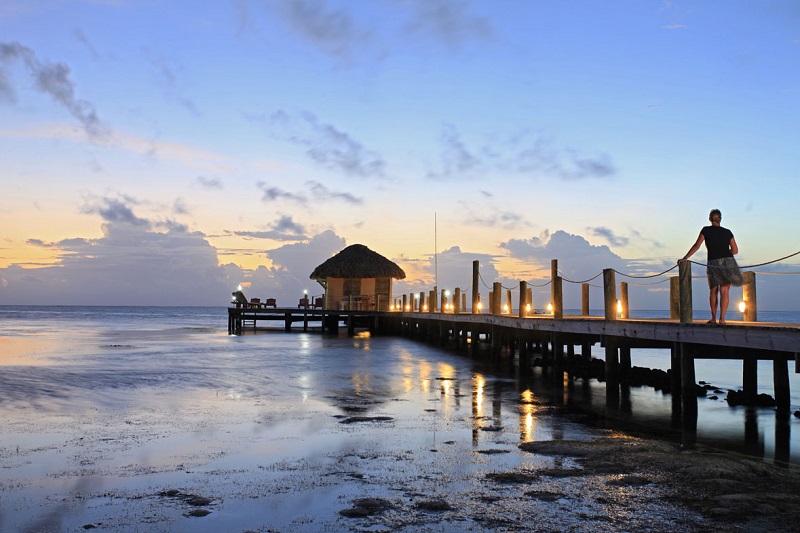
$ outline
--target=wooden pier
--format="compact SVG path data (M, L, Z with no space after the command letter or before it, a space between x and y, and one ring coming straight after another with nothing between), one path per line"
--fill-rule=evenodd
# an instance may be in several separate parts
M670 350L670 390L674 396L682 398L683 418L696 420L697 396L694 360L699 359L729 359L742 361L744 405L757 404L757 366L759 361L770 361L773 367L774 397L778 411L785 414L790 408L789 363L794 360L794 373L800 373L800 325L757 322L755 272L745 272L744 299L747 305L742 320L721 325L692 320L691 262L685 261L669 270L649 277L662 276L677 267L680 275L670 278L670 319L631 319L628 307L628 283L616 284L614 269L605 269L601 272L603 283L603 316L589 316L589 283L566 280L559 275L557 261L553 260L551 266L551 296L549 313L543 314L532 309L531 289L524 280L519 282L516 306L511 303L511 290L496 282L491 285L488 309L484 312L478 288L481 280L478 261L473 261L470 306L467 301L467 291L456 288L454 292L434 290L402 296L401 303L391 305L392 311L320 309L306 305L296 308L270 309L250 306L244 298L229 310L229 334L241 334L247 324L269 321L283 321L285 331L291 331L293 324L302 322L304 332L312 322L319 323L320 330L335 333L343 322L351 336L358 327L368 328L372 333L402 335L421 340L476 350L487 347L492 356L517 357L520 365L531 364L534 354L542 365L552 366L555 381L562 383L574 358L591 359L593 345L599 345L603 350L607 399L612 403L631 374L631 348L657 348ZM562 290L563 281L582 284L581 315L564 316ZM501 305L504 292L507 304Z

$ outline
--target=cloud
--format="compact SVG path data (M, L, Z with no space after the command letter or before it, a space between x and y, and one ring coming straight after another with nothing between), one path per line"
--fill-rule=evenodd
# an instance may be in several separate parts
M601 272L606 268L614 268L624 272L627 270L627 262L619 256L613 253L608 246L593 246L583 237L559 230L551 234L546 231L540 236L527 239L511 239L500 244L501 248L507 250L511 257L532 262L542 267L548 267L553 259L559 260L559 266L564 276L575 281L592 277Z
M231 283L219 267L215 250L200 232L188 232L183 225L167 223L154 224L135 215L131 207L116 198L104 200L84 211L101 216L103 236L95 239L72 238L53 243L45 243L38 239L29 239L32 244L60 249L61 253L56 264L30 270L14 265L0 270L0 277L6 281L0 291L0 299L5 302L21 304L124 305L222 305L229 300ZM152 227L169 226L166 232L153 231Z
M286 215L282 215L279 219L269 226L269 229L265 231L236 231L232 233L236 235L249 238L266 239L281 241L293 241L306 240L306 228L302 225L295 222L291 216Z
M150 222L135 215L131 207L122 200L111 198L100 198L102 199L91 200L84 206L82 212L86 214L98 214L105 222L112 223L122 223L134 226L148 228L150 227ZM129 203L134 201L129 198L125 198Z
M460 132L453 125L445 124L442 131L440 165L429 170L427 176L433 179L465 179L476 178L491 174L502 173L508 175L554 177L569 181L613 176L616 172L615 166L607 154L588 156L573 148L556 146L552 140L540 135L532 135L527 132L519 132L508 137L496 136L477 147L471 147L463 140Z
M324 200L341 200L347 203L358 205L363 204L363 198L357 197L349 193L332 191L322 184L315 181L309 181L305 183L310 189L315 199Z
M342 173L347 176L363 178L384 178L386 173L386 162L379 154L367 148L346 133L329 124L321 123L313 113L304 112L297 116L293 116L282 110L271 114L270 121L276 137L306 148L306 156L323 167Z
M305 196L298 194L291 193L277 187L268 184L264 182L258 182L256 186L262 190L262 201L267 202L271 202L284 199L292 201L302 205L307 204L308 200Z
M33 50L16 42L0 42L0 97L13 101L14 93L9 81L6 69L11 62L18 61L24 64L31 76L36 88L41 92L48 95L59 104L79 122L88 136L95 139L105 138L109 135L108 131L97 116L94 106L89 102L77 98L75 94L75 87L70 77L70 68L64 63L50 63L40 61Z
M199 111L193 100L181 94L178 87L178 73L182 67L170 63L166 58L151 51L146 49L145 54L146 58L154 68L165 95L168 99L176 102L185 109L194 115L200 115Z
M618 236L611 229L604 227L595 227L593 228L587 228L587 230L591 235L601 237L607 240L612 246L619 247L627 246L630 240L626 237Z
M360 27L348 11L330 8L326 3L318 0L285 0L278 3L278 12L290 25L300 35L322 52L342 60L349 60L354 54L370 49L365 45L371 41L371 33Z
M467 43L475 41L486 41L491 39L494 31L488 18L472 15L469 11L470 3L462 0L419 0L410 4L414 11L407 27L410 33L428 35L444 43L453 49L461 47Z
M199 176L196 178L196 182L205 188L210 189L222 189L223 187L222 183L219 179L215 178L208 178L203 176Z
M91 55L94 60L100 60L100 55L96 49L86 36L82 29L78 28L73 31L75 37L80 43L84 45Z

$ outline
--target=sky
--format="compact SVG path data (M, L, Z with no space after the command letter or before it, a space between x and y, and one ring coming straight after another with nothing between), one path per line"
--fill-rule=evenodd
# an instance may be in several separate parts
M159 305L226 305L239 283L248 297L277 297L279 305L294 305L303 292L322 294L322 287L308 277L316 266L348 245L360 243L396 262L408 276L394 285L395 295L439 288L470 290L473 260L480 261L482 299L494 281L513 289L522 279L535 287L534 305L547 303L552 259L564 278L564 307L580 308L580 283L614 267L619 281L628 281L631 309L668 309L668 272L693 244L713 207L720 209L739 246L738 263L757 272L759 310L800 310L800 275L800 259L799 252L800 146L800 4L794 0L250 0L1 0L0 19L0 304ZM694 265L695 309L703 308L707 293L702 265ZM590 280L592 308L602 307L602 278ZM702 264L706 258L703 249L692 258Z

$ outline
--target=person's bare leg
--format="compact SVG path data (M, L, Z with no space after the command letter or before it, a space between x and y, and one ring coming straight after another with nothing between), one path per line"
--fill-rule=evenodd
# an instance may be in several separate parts
M724 324L727 310L729 303L729 296L730 284L719 287L720 293L720 318L719 323Z
M718 305L718 295L719 287L711 287L710 290L709 301L711 313L711 318L710 323L716 323L716 316Z

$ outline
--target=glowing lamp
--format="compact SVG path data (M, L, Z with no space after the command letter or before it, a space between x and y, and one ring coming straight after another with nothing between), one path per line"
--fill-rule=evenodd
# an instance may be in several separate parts
M552 303L549 303L547 306L547 311L552 314L553 312L553 307Z
M504 313L508 313L509 311L508 306L509 305L505 304L503 306L503 311Z
M744 313L746 309L746 303L747 302L741 301L738 306L739 312Z
M482 308L482 303L480 302L478 302L477 307L478 310L480 311Z
M618 314L622 314L623 310L623 308L620 300L617 300L617 312Z
M237 287L237 291L242 291L243 289L242 285L240 283Z
M423 307L425 312L429 311L428 310L428 306L426 303Z
M529 312L531 311L531 304L526 304L526 311Z
M410 305L407 304L405 309L406 311L410 311Z

